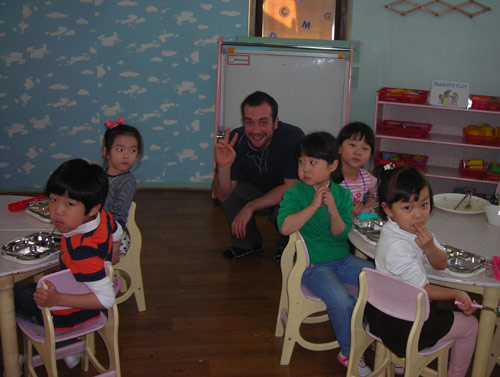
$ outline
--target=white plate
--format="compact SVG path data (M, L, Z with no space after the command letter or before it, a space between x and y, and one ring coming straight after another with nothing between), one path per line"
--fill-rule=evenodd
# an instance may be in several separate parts
M485 212L485 207L491 205L489 202L484 199L474 196L472 196L470 203L473 208L467 209L464 207L467 205L468 199L464 200L456 210L454 209L456 206L464 196L466 194L456 193L445 193L443 194L436 194L433 198L434 202L434 206L442 210L453 213L460 214L479 214Z

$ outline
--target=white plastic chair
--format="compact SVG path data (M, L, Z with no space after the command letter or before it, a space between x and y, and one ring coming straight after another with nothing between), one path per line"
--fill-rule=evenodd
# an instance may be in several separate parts
M118 328L119 320L116 302L107 312L107 317L102 311L99 318L79 326L71 330L55 331L50 310L59 310L68 308L58 306L41 308L44 322L44 326L37 325L18 317L16 321L24 336L25 376L37 376L35 367L45 365L48 377L58 377L56 360L83 352L82 366L86 372L90 361L99 372L101 377L121 376L118 341ZM55 286L57 291L62 293L83 294L90 292L85 284L77 282L69 269L65 269L42 277L37 283L37 287L46 287L44 281L48 280ZM106 346L109 358L109 367L105 368L97 358L95 354L94 335L97 331ZM56 349L55 343L72 339L80 339L68 345ZM112 278L113 270L110 262L106 262L106 270L108 277ZM38 355L33 356L33 347L37 350Z
M302 284L302 276L305 270L309 265L309 255L304 240L298 231L290 235L288 243L281 257L282 287L276 325L275 336L280 337L284 336L280 365L289 365L295 342L307 349L316 351L331 350L339 347L338 340L321 343L315 343L307 340L300 334L300 328L303 323L306 324L318 323L329 321L325 303L306 289ZM312 316L314 313L319 315Z
M358 299L355 306L351 320L351 340L350 357L346 376L350 377L354 376L359 377L358 370L358 365L361 357L369 346L376 340L376 347L375 368L370 376L387 375L394 376L394 363L405 368L405 377L416 377L422 375L428 375L446 377L449 350L453 344L453 340L441 345L435 346L418 351L418 344L423 323L429 317L429 299L427 293L424 289L400 280L382 272L371 269L364 268L359 277L360 283ZM369 328L364 326L364 314L367 301L379 310L393 317L413 322L408 338L406 349L405 358L400 358L384 345L381 339L369 332ZM437 372L427 367L434 359L438 359L438 367Z
M127 300L134 294L139 312L146 311L146 305L142 278L141 261L142 236L135 220L136 203L132 201L127 221L127 228L130 238L130 246L128 252L120 257L119 262L113 266L115 272L114 285L119 287L120 292L116 299L117 303L119 304ZM116 279L120 280L118 283Z

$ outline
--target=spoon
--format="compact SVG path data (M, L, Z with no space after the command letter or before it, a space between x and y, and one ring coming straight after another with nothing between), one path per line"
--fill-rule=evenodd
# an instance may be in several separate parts
M466 203L465 209L469 209L473 207L472 206L470 203L472 197L472 193L467 194L469 195L469 199L467 205Z
M499 315L500 312L500 308L495 309L495 308L490 307L477 304L471 304L472 307L480 309L492 311ZM455 304L459 306L463 306L464 304L460 301L455 301Z
M460 205L467 197L469 194L470 193L466 193L464 196L457 204L453 209L456 210L457 210L457 209Z

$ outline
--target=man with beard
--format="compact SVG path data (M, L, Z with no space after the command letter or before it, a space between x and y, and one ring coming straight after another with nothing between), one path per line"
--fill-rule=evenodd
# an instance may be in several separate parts
M283 193L298 182L295 148L304 136L303 131L298 127L279 121L277 101L265 92L257 91L245 98L241 105L242 120L243 126L229 132L215 145L214 154L217 167L213 185L213 194L220 203L230 224L232 245L224 250L223 255L227 258L241 257L248 254L262 251L262 237L256 225L255 214L269 215L269 220L277 227L276 218ZM288 241L288 236L279 239L275 260L279 262L282 252Z

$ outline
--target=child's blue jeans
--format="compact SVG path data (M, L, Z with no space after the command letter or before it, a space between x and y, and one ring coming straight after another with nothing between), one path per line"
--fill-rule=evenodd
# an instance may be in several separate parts
M324 301L327 307L327 311L343 355L348 356L350 351L350 324L352 313L356 300L356 298L350 295L344 285L348 285L359 287L359 274L364 267L375 268L372 262L348 254L346 258L325 263L316 264L308 266L303 275L302 282L310 291Z

